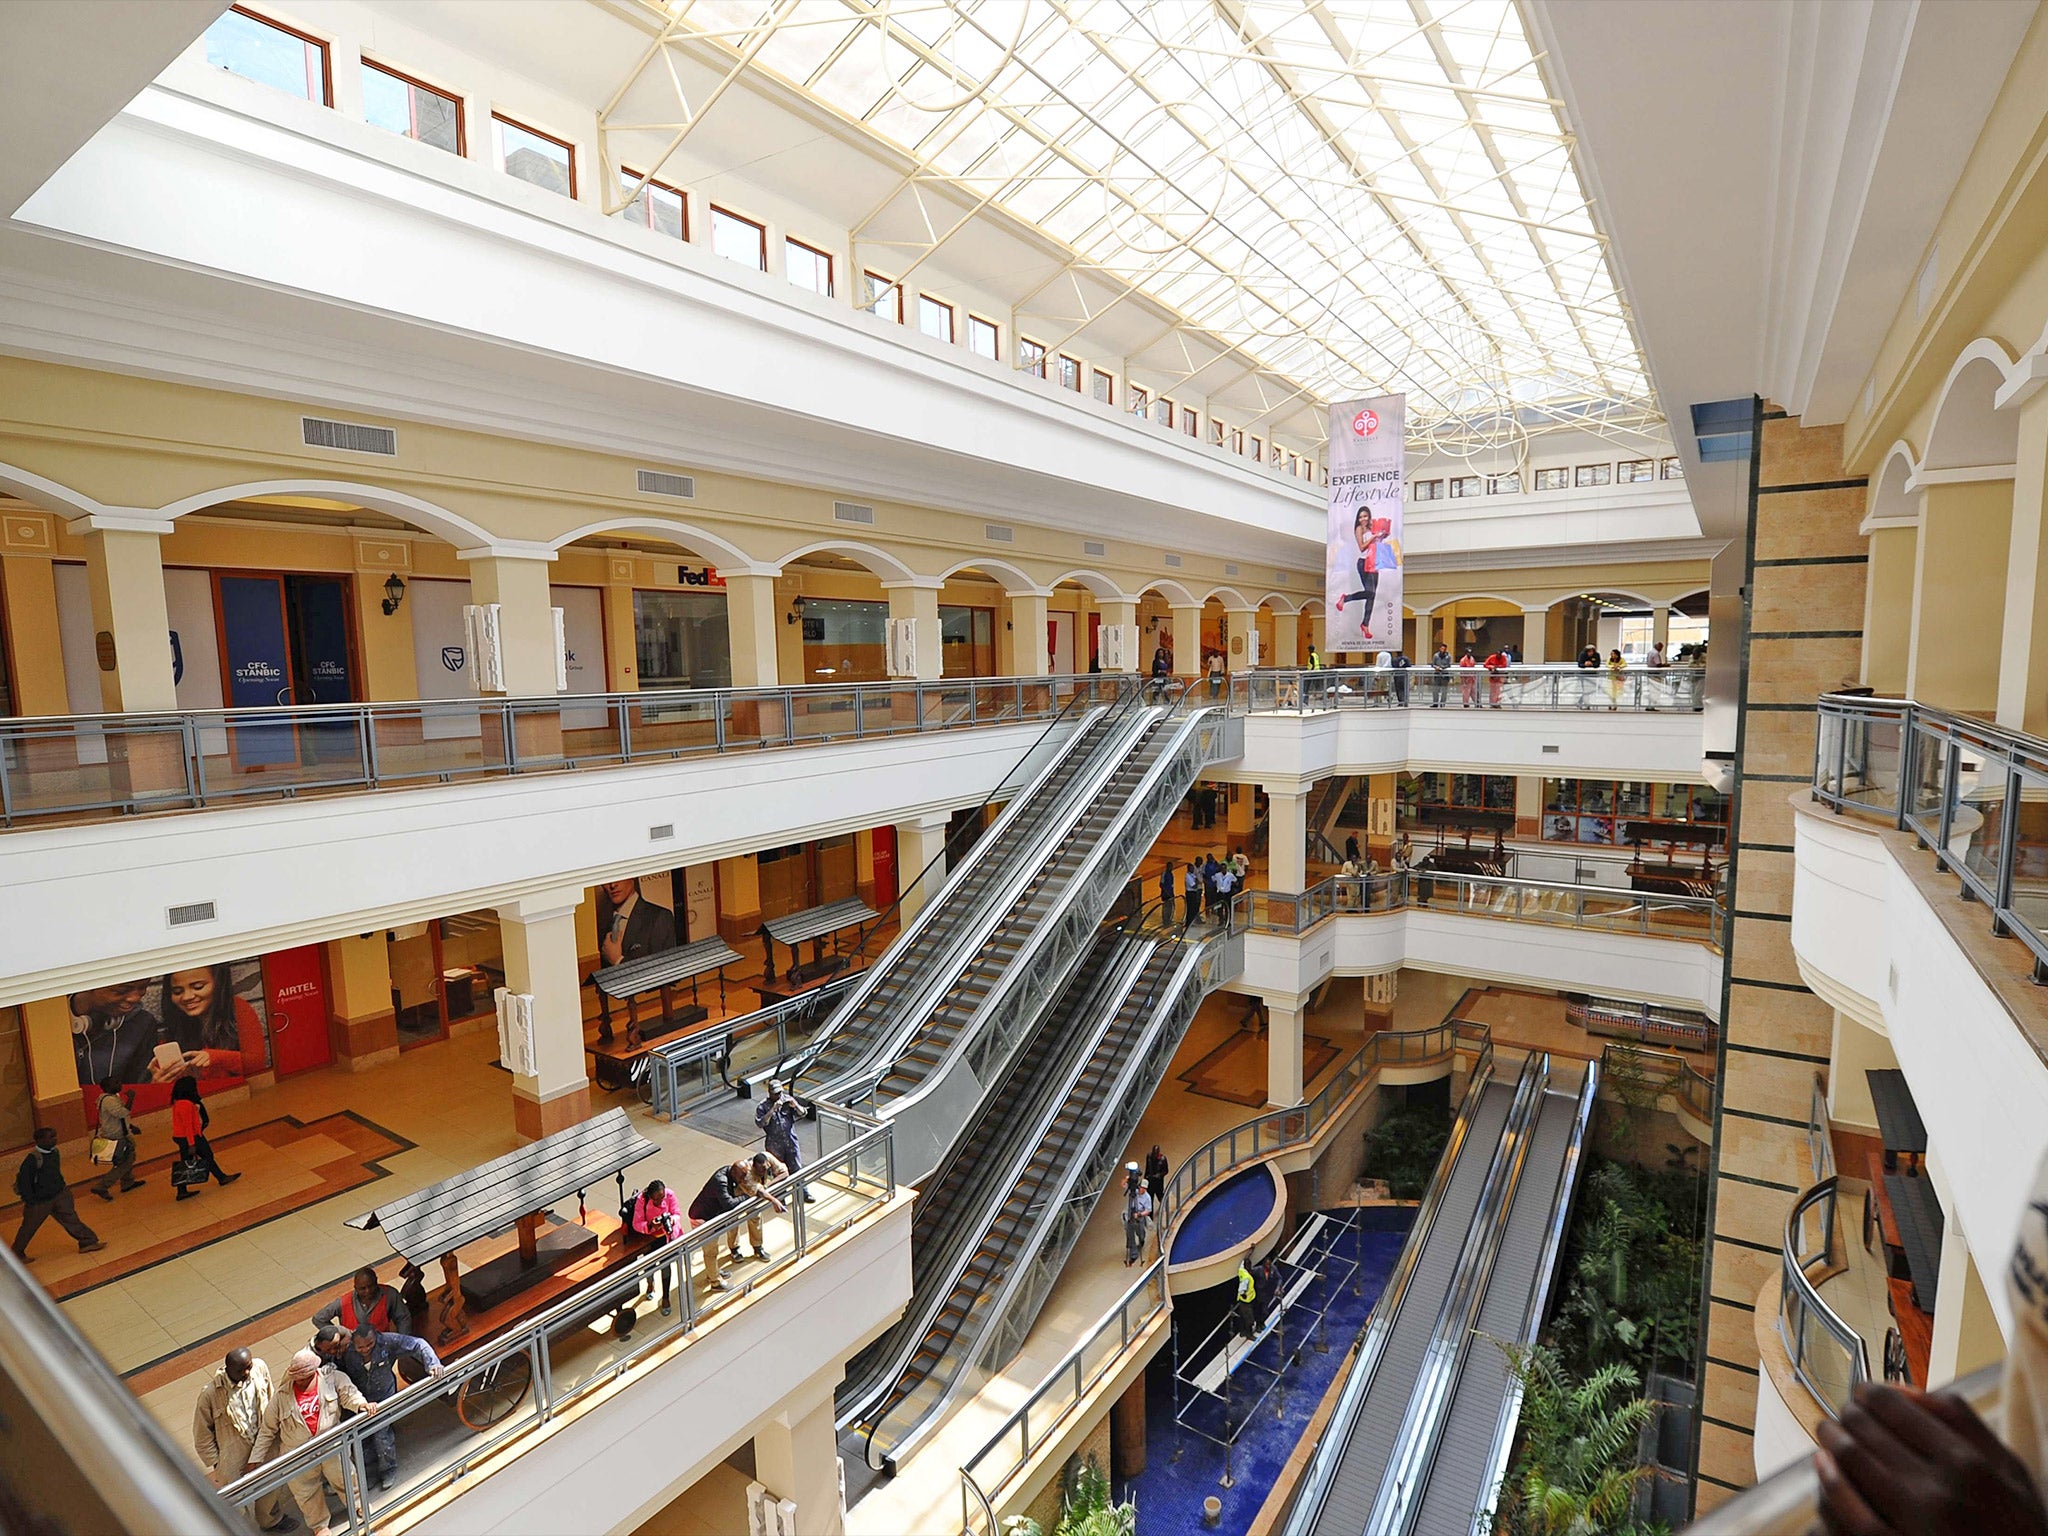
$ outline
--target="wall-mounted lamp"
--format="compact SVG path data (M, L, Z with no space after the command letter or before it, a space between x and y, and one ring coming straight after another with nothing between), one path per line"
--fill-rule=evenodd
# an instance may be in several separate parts
M383 586L384 596L382 607L384 614L388 616L394 615L402 602L406 591L406 583L394 572L387 579Z
M803 613L805 600L800 597L793 600L791 607L785 617L786 625L794 625L798 623Z

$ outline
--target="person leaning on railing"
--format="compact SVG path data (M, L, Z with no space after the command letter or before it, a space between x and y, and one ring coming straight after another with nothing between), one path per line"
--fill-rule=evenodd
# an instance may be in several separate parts
M2048 1479L2048 1157L2037 1172L2007 1276L2014 1330L2006 1360L2000 1407L2002 1438L1960 1396L1878 1384L1858 1384L1839 1420L1822 1420L1814 1463L1820 1489L1817 1512L1822 1530L1835 1536L2048 1536L2048 1511L2042 1490Z

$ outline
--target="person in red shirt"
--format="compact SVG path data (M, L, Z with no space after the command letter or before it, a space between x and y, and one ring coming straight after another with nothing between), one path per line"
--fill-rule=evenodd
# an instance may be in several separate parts
M1498 709L1502 707L1503 674L1510 665L1509 659L1501 649L1495 649L1482 664L1489 675L1489 707Z
M313 1320L316 1326L339 1325L351 1334L359 1327L368 1326L380 1332L402 1335L414 1335L414 1318L397 1288L381 1283L374 1267L365 1266L352 1277L351 1290L316 1313Z
M205 1133L211 1117L203 1104L196 1078L180 1077L173 1086L171 1108L173 1138L184 1161L198 1161L222 1187L231 1184L242 1175L223 1172ZM197 1185L178 1187L175 1198L181 1201L198 1193L203 1186L203 1178Z

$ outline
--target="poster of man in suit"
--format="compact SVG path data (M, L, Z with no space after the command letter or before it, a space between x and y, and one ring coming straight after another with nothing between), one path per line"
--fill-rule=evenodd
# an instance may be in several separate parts
M601 964L611 966L676 947L679 941L673 909L660 905L643 892L641 880L630 878L600 884L596 889L596 913Z

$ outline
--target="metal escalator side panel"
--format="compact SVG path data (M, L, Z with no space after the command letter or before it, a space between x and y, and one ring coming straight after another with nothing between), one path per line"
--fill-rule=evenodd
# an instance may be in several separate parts
M1171 721L1160 712L1164 738L1148 767L1086 849L1083 856L949 1046L943 1059L929 1068L909 1092L877 1099L880 1112L892 1120L899 1170L914 1182L930 1150L951 1139L937 1108L924 1103L940 1093L935 1084L967 1059L978 1077L991 1075L988 1063L1006 1058L1044 1007L1123 888L1130 875L1204 764L1214 733L1213 710Z
M1517 1087L1516 1100L1436 1320L1417 1380L1404 1405L1400 1424L1364 1530L1367 1536L1408 1536L1433 1459L1515 1201L1544 1104L1549 1068L1548 1053L1532 1053L1527 1059Z
M1362 1528L1378 1478L1375 1470L1360 1494L1350 1463L1369 1395L1387 1364L1397 1323L1411 1312L1411 1300L1429 1286L1430 1276L1420 1276L1425 1256L1440 1248L1461 1246L1478 1190L1506 1122L1512 1091L1496 1079L1489 1064L1474 1074L1392 1275L1371 1311L1337 1403L1298 1486L1281 1536L1310 1536L1325 1529L1348 1536ZM1434 1316L1435 1305L1425 1296L1413 1306ZM1347 1514L1354 1517L1348 1531L1344 1528ZM1467 1198L1452 1198L1463 1189Z

